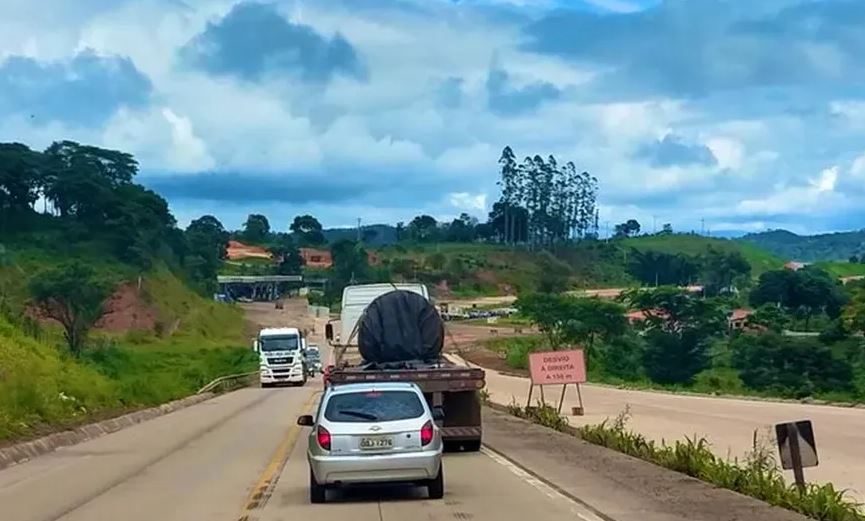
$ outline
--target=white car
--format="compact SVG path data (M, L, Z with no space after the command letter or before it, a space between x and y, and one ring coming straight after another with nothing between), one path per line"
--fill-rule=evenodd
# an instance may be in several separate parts
M443 497L442 437L436 422L442 412L437 409L434 416L417 384L403 382L347 384L327 387L315 416L307 415L297 418L298 425L311 427L307 454L310 468L309 485L311 503L324 503L329 488L362 483L413 483L427 488L429 499L439 499Z

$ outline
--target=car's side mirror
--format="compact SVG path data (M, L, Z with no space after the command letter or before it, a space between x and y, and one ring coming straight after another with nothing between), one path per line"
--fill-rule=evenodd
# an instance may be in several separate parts
M442 421L445 419L445 415L443 407L439 406L434 406L432 409L432 415L434 420L437 421Z
M259 352L259 343L257 339L252 341L252 348L255 352Z
M314 425L314 420L312 416L310 415L302 415L297 418L297 425L301 426L310 427Z
M328 323L325 327L325 336L328 341L332 341L333 339L333 328L332 324Z

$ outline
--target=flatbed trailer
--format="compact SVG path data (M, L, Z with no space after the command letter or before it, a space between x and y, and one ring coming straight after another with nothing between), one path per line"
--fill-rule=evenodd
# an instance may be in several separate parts
M411 362L379 365L365 363L361 356L354 341L358 321L367 305L377 297L395 289L414 291L429 299L426 286L408 285L373 285L351 286L344 288L340 339L343 343L334 343L334 326L329 323L326 327L326 337L334 349L332 365L325 370L325 385L336 385L352 383L387 382L398 381L415 383L420 387L431 408L441 408L444 419L438 422L445 442L451 446L459 446L468 451L475 451L480 449L483 434L481 412L482 402L480 391L485 385L485 374L482 369L458 365L443 357L432 363Z

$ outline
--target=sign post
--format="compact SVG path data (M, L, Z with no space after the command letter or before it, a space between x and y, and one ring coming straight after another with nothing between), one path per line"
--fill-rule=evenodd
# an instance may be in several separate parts
M563 404L567 385L575 384L579 406L572 408L572 415L584 415L584 410L580 387L580 384L587 382L584 352L580 349L564 351L538 352L529 354L529 364L531 380L528 396L527 408L531 403L532 392L535 386L540 386L541 400L545 406L544 385L562 385L562 389L557 410L560 414Z
M795 422L777 424L775 427L782 467L786 470L793 470L795 482L800 492L804 492L806 486L803 468L818 466L818 460L812 424L810 420Z

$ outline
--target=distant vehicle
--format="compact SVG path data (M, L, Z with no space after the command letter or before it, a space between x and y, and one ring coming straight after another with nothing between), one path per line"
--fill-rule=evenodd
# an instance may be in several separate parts
M435 360L406 360L394 363L379 363L375 360L364 360L360 353L358 341L359 323L371 303L396 291L406 291L417 294L429 302L429 296L426 286L422 284L371 284L346 287L343 292L341 319L341 343L333 343L334 330L332 324L327 324L325 331L326 338L334 348L333 366L325 369L324 379L325 386L365 382L414 382L419 386L430 408L437 406L442 407L444 415L440 425L444 441L469 451L480 451L482 436L481 402L480 391L485 386L485 374L482 369L456 365L440 355L441 343ZM398 323L412 324L412 317L399 317ZM439 317L437 310L432 309L435 317Z
M309 437L307 456L309 464L309 495L311 503L325 503L328 488L365 483L412 483L427 487L429 499L443 498L444 488L442 457L443 444L440 431L436 424L443 414L440 409L431 410L418 386L411 382L349 384L330 387L326 389L316 416L306 415L298 417L298 425L312 427Z
M319 373L323 372L320 350L316 344L309 344L305 353L308 372L309 376L314 376Z
M243 296L237 298L237 301L245 303L252 303L253 301L252 299L248 297Z
M253 349L259 354L260 362L260 383L262 387L269 387L275 384L286 383L305 385L308 375L304 352L306 344L302 334L297 328L266 328L261 330L253 344Z

